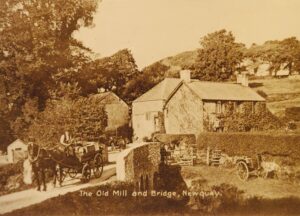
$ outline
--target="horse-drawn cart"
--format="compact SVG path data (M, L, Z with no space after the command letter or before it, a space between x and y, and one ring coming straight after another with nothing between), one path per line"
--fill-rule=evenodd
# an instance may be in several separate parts
M96 178L100 178L102 174L103 170L103 166L102 149L99 143L95 142L87 142L85 143L77 143L67 146L65 151L67 156L61 160L55 160L59 165L61 174L63 178L68 175L72 178L74 178L81 173L81 182L88 182L93 174Z

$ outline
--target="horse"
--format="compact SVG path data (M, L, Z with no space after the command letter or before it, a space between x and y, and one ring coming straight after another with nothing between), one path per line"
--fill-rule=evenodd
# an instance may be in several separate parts
M56 186L56 184L57 178L61 187L62 183L62 169L60 165L54 160L51 157L50 150L47 150L34 143L30 143L28 146L28 157L32 167L33 172L37 181L37 190L40 191L41 189L41 185L43 185L43 190L45 191L47 190L46 183L46 171L47 169L51 170L54 176L53 177L53 185ZM59 173L59 180L58 177L57 169L58 167Z

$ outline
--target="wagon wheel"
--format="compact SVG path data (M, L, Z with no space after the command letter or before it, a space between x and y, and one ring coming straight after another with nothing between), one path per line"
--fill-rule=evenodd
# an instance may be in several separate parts
M249 177L249 170L247 164L243 161L239 161L237 164L237 174L242 181L246 181Z
M75 178L76 177L78 173L77 169L71 168L68 169L68 174L71 178Z
M93 172L96 178L100 178L103 172L103 160L101 155L100 154L96 154L93 161Z
M87 163L83 166L82 171L82 176L81 181L84 182L88 182L90 180L91 176L91 169L88 163Z

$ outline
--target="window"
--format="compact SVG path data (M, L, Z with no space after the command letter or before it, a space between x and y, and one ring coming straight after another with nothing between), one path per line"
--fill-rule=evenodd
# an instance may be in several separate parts
M236 101L234 103L234 111L236 112L240 112L241 108L241 106L242 102Z
M216 113L221 113L222 111L222 105L221 101L218 101L216 104Z
M146 118L146 120L150 120L151 118L151 112L147 112L145 116Z
M20 148L15 148L16 152L17 151L23 150Z
M252 113L253 113L257 112L255 110L256 102L253 101L252 104Z
M156 116L154 118L154 125L155 131L160 131L160 125L159 118L160 117Z

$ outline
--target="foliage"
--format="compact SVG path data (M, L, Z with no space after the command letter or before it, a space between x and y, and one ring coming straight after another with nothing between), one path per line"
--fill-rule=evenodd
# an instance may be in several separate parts
M214 133L210 132L208 133L202 133L199 135L197 140L198 148L203 149L208 147L215 148L222 150L227 154L231 156L244 155L249 156L255 158L257 153L268 153L271 155L288 156L294 159L300 159L300 135L293 135L273 133Z
M10 128L9 122L6 121L0 114L0 150L2 151L6 151L6 149L9 143L12 142L14 137Z
M253 102L244 102L238 105L240 108L234 108L234 102L229 101L225 105L225 111L217 115L220 120L220 124L225 132L234 132L257 131L268 131L280 129L284 126L281 120L270 112L266 107L266 104L263 102L256 102L254 105ZM213 122L209 120L209 116L204 117L204 127L206 131L213 131Z
M23 170L23 161L19 161L19 162L15 164L11 164L5 165L0 167L0 186L1 192L6 190L6 188L5 188L8 182L10 177L17 175L22 174Z
M73 138L77 138L83 140L91 141L98 140L100 136L104 133L104 130L107 125L107 116L105 112L105 108L95 100L92 98L81 98L74 101L67 100L55 101L50 101L47 105L46 109L40 113L38 117L35 121L29 128L27 133L27 137L34 137L39 145L54 145L58 144L61 135L66 131L70 133Z
M83 46L80 42L73 38L73 33L83 26L89 26L92 24L93 16L97 6L97 0L56 0L52 1L46 0L2 0L0 6L0 82L1 86L0 90L1 108L2 113L12 126L15 131L16 136L21 136L19 128L27 127L30 123L28 116L32 116L24 110L24 106L33 106L33 110L42 111L45 107L45 103L50 96L49 91L55 89L59 82L71 79L73 74L82 69L82 67L89 59L86 54L89 50ZM32 100L37 100L33 104Z
M158 62L144 68L136 77L128 82L124 91L124 96L127 100L129 102L133 101L135 99L143 94L149 90L165 78L166 74L166 73L169 69L169 67L159 62Z
M286 108L285 111L285 117L290 120L299 121L300 121L300 107L288 107L290 108Z
M241 63L243 58L243 54L242 50L244 47L244 45L235 42L235 39L232 33L225 30L221 30L209 34L202 38L200 42L201 47L198 51L198 56L195 63L193 67L192 77L202 80L215 81L219 81L228 80L238 69L239 64Z
M177 143L184 142L188 144L195 144L196 142L196 138L194 134L154 134L153 139L153 141L159 141L159 142L168 144L171 143Z
M206 213L215 213L222 210L237 207L244 199L244 191L239 190L238 188L232 185L226 184L224 183L220 185L216 186L210 186L205 179L201 179L192 180L191 187L188 189L192 192L197 192L204 195L202 196L195 196L191 197L190 201L190 205L197 209L199 211Z
M135 77L139 72L137 66L133 57L131 53L128 49L124 49L119 51L112 56L99 59L92 61L83 68L85 69L78 73L76 77L80 87L82 87L83 95L87 95L93 93L97 93L98 89L102 88L109 91L114 91L118 95L122 97L125 86L127 82Z
M245 56L253 60L253 62L266 62L270 64L269 70L269 74L277 76L277 72L282 69L288 69L290 74L295 71L300 72L300 41L295 37L290 37L292 38L287 38L281 41L276 40L274 41L267 41L262 45L258 45L254 44L247 50L245 50Z

